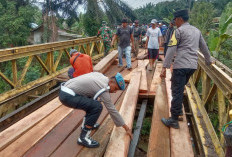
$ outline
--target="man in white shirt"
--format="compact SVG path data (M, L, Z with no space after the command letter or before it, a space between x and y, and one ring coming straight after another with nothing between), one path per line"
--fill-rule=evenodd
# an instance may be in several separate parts
M158 20L154 19L151 21L152 27L147 30L147 32L146 36L147 34L146 47L144 48L148 49L148 57L150 65L149 67L148 65L148 70L152 71L153 65L155 61L158 57L159 53L159 46L163 45L162 44L161 41L162 43L162 34L159 28L157 26L156 28L157 21Z

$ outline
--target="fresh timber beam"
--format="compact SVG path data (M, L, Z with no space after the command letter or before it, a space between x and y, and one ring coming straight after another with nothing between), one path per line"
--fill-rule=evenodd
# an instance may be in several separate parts
M94 67L93 71L98 72L104 73L111 65L113 61L117 58L118 54L118 51L115 50L111 52L105 57L96 65Z
M158 86L155 100L154 105L150 134L149 139L148 149L147 153L147 157L170 157L170 133L169 131L170 129L164 125L163 124L161 121L161 118L166 117L168 117L169 114L166 91L165 89L165 85L163 84L162 84Z
M155 72L153 76L152 82L150 88L150 92L154 92L155 93L158 86L161 82L162 81L160 76L160 72L161 74L163 64L161 63L157 63L155 70Z
M187 124L186 115L184 114L183 119L183 121L179 121L179 124L180 128L178 129L170 128L170 134L171 152L171 157L178 157L183 156L184 153L185 155L185 157L194 157L194 155L192 145L190 138L189 130ZM171 76L171 71L168 69L167 68L166 75L166 80L165 78L166 86L166 90L167 94L168 102L169 107L171 107L171 102L172 98L171 91L171 80L170 82ZM171 117L171 113L169 111L169 117ZM184 112L185 114L184 110L184 106L183 108L183 114Z
M135 152L138 142L139 139L142 126L144 117L145 117L147 104L148 100L143 100L140 110L138 118L136 123L136 127L133 134L133 138L130 144L129 150L128 157L134 157Z
M140 81L141 77L141 72L138 72L134 74L132 78L125 96L121 107L119 112L122 116L125 122L129 127L131 129L132 129L134 116L135 111L138 97ZM126 132L122 127L114 127L111 136L108 146L106 150L105 157L125 157L128 155L130 139L129 135Z

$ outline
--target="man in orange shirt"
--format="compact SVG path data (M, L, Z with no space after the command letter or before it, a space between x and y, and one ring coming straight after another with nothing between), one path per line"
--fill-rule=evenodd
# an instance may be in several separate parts
M83 54L79 52L75 49L71 49L70 52L70 57L71 55L70 62L71 66L72 64L73 69L70 68L68 73L70 78L74 78L87 73L93 72L93 67L91 57L85 54Z

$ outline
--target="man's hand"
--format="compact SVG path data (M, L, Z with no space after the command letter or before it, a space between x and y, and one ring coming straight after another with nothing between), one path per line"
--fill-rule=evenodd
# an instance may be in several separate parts
M112 48L114 44L113 43L112 41L110 45Z
M166 78L166 68L163 67L160 75L161 78Z
M135 51L135 48L133 43L132 46L132 51Z
M132 130L130 129L129 128L125 123L122 127L124 128L126 132L130 137L131 141L133 139Z

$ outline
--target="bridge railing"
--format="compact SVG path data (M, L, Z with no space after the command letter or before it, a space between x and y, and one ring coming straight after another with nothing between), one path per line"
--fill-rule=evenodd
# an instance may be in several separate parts
M232 108L232 73L230 69L218 61L214 64L210 66L205 66L204 56L199 52L198 68L190 80L190 85L196 89L194 94L199 96L199 100L194 100L199 104L200 103L200 108L204 108L204 112L200 109L201 115L206 123L206 127L215 145L215 148L218 148L217 152L220 152L219 145L223 146L224 142L224 138L221 129L223 125L229 121L229 112ZM219 126L214 126L218 123L212 124L209 118L213 119L218 122ZM217 138L216 134L219 135L219 140ZM217 146L217 141L219 141L220 141ZM216 129L214 131L213 125ZM211 116L213 112L214 116ZM195 96L196 99L198 98Z
M0 92L0 117L4 116L5 112L9 111L10 108L14 109L18 102L6 105L1 105L8 99L14 97L21 93L41 84L45 84L48 82L50 82L47 88L48 88L55 84L54 78L58 75L67 71L70 65L69 60L70 57L69 52L70 48L75 48L83 53L90 55L94 59L102 57L104 48L103 43L101 39L96 37L90 37L79 39L66 41L49 43L43 44L18 47L0 50L0 81L5 83L1 87L6 89ZM32 70L36 70L36 76L33 77ZM29 74L33 80L28 79ZM36 66L41 68L32 68ZM40 91L45 90L44 88Z

